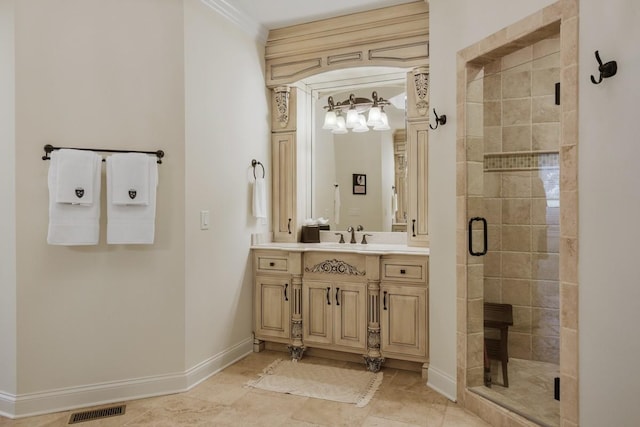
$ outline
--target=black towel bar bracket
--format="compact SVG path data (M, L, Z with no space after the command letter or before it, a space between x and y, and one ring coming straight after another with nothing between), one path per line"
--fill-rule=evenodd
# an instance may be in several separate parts
M256 173L255 171L257 166L260 165L262 169L262 178L265 178L265 170L264 165L260 162L252 158L251 165L253 167L253 171L254 179L256 179Z
M162 159L165 154L163 150L151 151L125 150L108 149L90 148L83 148L61 147L56 147L48 144L44 146L45 155L42 158L42 160L50 160L50 153L55 150L64 149L71 149L87 151L91 151L111 153L140 153L154 155L157 157L157 163L162 165Z

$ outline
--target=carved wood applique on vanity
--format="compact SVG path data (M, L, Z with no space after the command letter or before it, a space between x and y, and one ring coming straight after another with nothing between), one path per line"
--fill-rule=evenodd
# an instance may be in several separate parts
M332 259L323 261L311 267L305 267L305 272L317 273L336 274L348 275L363 276L367 275L365 271L359 271L358 268L345 262L341 260L336 259Z
M357 66L381 65L408 68L428 64L429 50L428 46L429 24L428 4L422 0L415 2L301 24L270 31L265 51L266 73L266 82L269 87L292 83L314 74L331 70Z

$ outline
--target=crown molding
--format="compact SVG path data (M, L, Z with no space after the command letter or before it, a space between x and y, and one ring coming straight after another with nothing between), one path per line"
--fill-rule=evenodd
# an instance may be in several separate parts
M208 6L247 33L262 43L266 43L268 36L268 29L238 9L231 5L225 0L201 0L201 2Z

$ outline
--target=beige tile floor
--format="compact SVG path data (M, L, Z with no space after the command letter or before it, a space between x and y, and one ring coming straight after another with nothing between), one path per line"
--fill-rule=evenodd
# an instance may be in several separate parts
M482 386L472 388L471 390L544 426L560 426L560 402L554 399L554 377L559 377L559 366L555 364L537 361L510 358L508 364L509 388L495 384L490 388ZM492 361L492 382L502 384L501 368L499 362Z
M385 368L383 382L370 403L361 409L354 405L259 390L245 386L248 380L256 379L263 368L278 358L287 358L286 353L265 351L260 353L253 353L203 382L188 392L126 402L126 413L120 416L75 424L80 427L147 426L162 427L185 426L318 426L409 427L413 426L490 427L487 423L425 386L419 373ZM0 427L50 427L67 425L73 410L42 416L13 420L0 417ZM364 369L364 365L305 356L301 363L320 363L345 368Z

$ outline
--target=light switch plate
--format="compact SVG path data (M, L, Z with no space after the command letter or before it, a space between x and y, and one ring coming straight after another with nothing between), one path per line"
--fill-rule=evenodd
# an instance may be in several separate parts
M207 230L209 229L210 219L210 213L208 210L204 210L200 212L200 229L203 230Z

